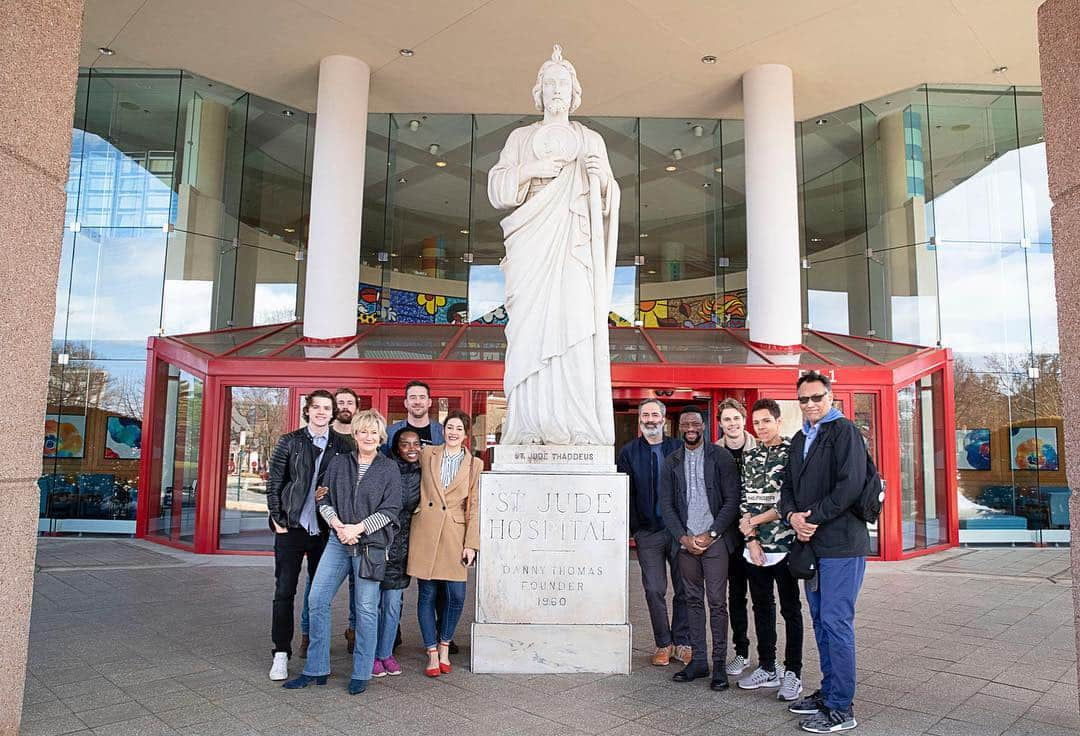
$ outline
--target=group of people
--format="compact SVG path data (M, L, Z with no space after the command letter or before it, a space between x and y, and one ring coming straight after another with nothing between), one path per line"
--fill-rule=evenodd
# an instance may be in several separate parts
M751 435L747 430L747 411L736 399L726 399L718 406L721 437L712 445L705 441L706 414L698 408L685 408L676 420L680 439L664 436L666 408L660 400L646 399L639 406L639 436L622 447L616 465L630 477L630 527L635 543L656 648L651 664L666 667L674 658L684 666L671 678L678 683L707 678L713 691L726 691L733 676L740 689L772 688L792 713L806 716L799 726L810 733L833 733L857 727L852 705L856 686L854 615L869 550L869 533L854 510L867 479L867 449L859 429L834 407L830 378L815 371L800 376L796 387L803 428L790 439L781 436L781 407L776 400L761 397L750 408ZM803 615L798 581L787 563L795 543L808 546L816 560L816 572L805 585L822 672L822 688L802 698ZM747 592L752 602L757 643L757 666L750 671ZM785 626L784 665L777 664L776 598ZM729 617L735 656L727 660ZM706 607L712 639L711 653L706 647ZM673 592L670 614L666 601L669 573Z
M430 420L430 388L417 380L406 386L406 418L389 426L378 410L360 410L357 394L349 388L313 391L306 396L302 414L306 426L281 436L272 455L267 490L269 525L274 534L276 585L272 613L273 660L269 676L291 690L326 683L330 670L331 604L346 578L349 583L349 625L344 634L353 664L348 693L364 693L371 678L402 674L393 651L399 642L403 593L414 576L418 582L417 616L428 659L425 675L435 677L452 672L453 635L464 606L467 568L474 564L479 542L477 493L483 463L464 447L472 420L465 412L451 409L442 425ZM302 672L290 680L288 669L294 633L294 607L302 566L306 559L308 577L301 620L301 658L306 659Z
M866 447L859 429L834 407L830 379L808 371L796 383L803 428L791 439L781 436L781 407L775 399L759 398L748 416L741 402L727 398L718 405L721 436L714 445L705 442L706 415L699 407L684 408L677 420L679 439L665 436L666 405L654 398L639 404L639 436L622 447L616 464L630 479L629 519L656 647L652 665L683 664L671 679L682 683L708 677L711 690L728 691L730 676L741 689L773 688L791 712L807 716L799 725L810 733L830 733L854 728L855 656L854 613L869 551L869 531L853 510L867 476ZM276 589L273 604L273 662L269 677L292 689L325 684L330 671L331 603L345 579L349 581L350 616L345 638L354 661L348 692L363 693L371 677L402 674L396 658L403 593L414 576L418 581L417 618L428 658L425 675L450 674L454 632L464 606L467 574L479 547L478 490L483 463L464 448L471 417L452 409L443 424L431 420L429 386L416 380L406 386L406 418L389 427L377 410L359 410L357 394L349 388L308 393L303 410L305 427L282 436L273 453L267 487L268 520L274 535ZM805 586L822 670L822 688L802 698L803 621L799 585L787 562L796 541L812 548L818 570ZM304 559L308 575L301 621L303 672L288 680L294 630L294 602ZM757 666L750 671L747 594L752 602L757 642ZM785 624L784 661L777 663L776 600ZM727 660L729 616L735 655ZM666 599L669 574L674 595L670 615ZM706 621L713 637L711 652L706 640Z

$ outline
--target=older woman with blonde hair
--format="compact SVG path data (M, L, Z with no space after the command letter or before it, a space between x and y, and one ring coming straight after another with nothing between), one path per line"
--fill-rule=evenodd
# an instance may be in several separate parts
M310 642L304 673L283 685L289 689L325 684L330 671L331 603L342 583L351 575L355 580L355 603L357 611L357 643L353 653L353 668L347 691L351 694L363 693L371 677L378 634L378 613L381 581L385 573L388 547L392 541L401 505L401 478L397 464L377 451L386 440L386 421L378 411L369 410L355 414L350 426L357 452L337 456L331 461L324 478L327 493L319 494L319 512L333 531L324 551L310 591Z
M465 412L456 409L449 412L444 423L444 444L422 448L420 461L421 473L420 501L411 526L407 573L418 579L418 619L428 658L425 674L432 677L450 673L449 646L464 605L468 567L474 563L479 543L478 492L482 461L471 456L463 444L469 432L471 419ZM445 603L436 617L436 598L441 588L445 595Z

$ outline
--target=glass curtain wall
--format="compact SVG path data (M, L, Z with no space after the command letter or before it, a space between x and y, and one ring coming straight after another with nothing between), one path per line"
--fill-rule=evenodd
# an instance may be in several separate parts
M817 329L954 348L962 541L1066 541L1068 525L1051 237L1040 90L922 86L796 123L803 266L803 321ZM185 72L92 69L79 76L48 408L49 438L43 452L42 529L56 531L128 530L133 527L147 336L280 322L300 317L315 116ZM358 314L363 322L503 324L502 217L487 201L487 177L511 129L537 121L536 115L448 115L417 112L369 115ZM746 325L746 255L743 123L738 120L583 117L578 120L603 135L623 198L611 324L690 328Z
M141 450L146 337L294 320L296 314L302 262L296 255L306 244L314 116L186 72L83 69L78 82L52 355L41 479L41 531L76 533L133 533Z

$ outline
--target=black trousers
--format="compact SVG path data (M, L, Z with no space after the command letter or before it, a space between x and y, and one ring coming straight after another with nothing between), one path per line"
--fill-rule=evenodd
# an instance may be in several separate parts
M294 601L299 581L302 564L306 556L308 578L313 581L318 564L328 539L327 533L312 535L302 528L289 528L286 534L274 534L275 570L276 585L272 608L272 627L273 653L286 652L291 658L294 629Z
M729 558L728 550L723 540L716 540L702 555L695 555L681 548L677 554L685 591L687 611L694 662L707 666L709 659L707 654L706 615L705 605L707 599L709 612L709 623L713 640L712 653L712 664L714 673L724 673L727 646L728 620L726 592Z
M728 609L733 643L736 654L748 658L750 641L748 635L748 603L747 594L748 590L747 569L750 565L744 560L742 544L731 554L729 566L728 581Z
M674 644L678 646L691 644L686 610L684 586L679 571L676 554L679 546L666 529L654 532L640 530L634 536L637 554L645 596L656 647L661 648ZM670 619L666 600L669 567L673 592L672 608Z
M786 560L764 568L745 562L750 594L752 599L758 648L759 666L767 670L775 670L777 637L776 632L776 606L774 587L779 594L780 608L785 624L785 656L784 669L793 672L801 678L804 627L798 581L790 574Z

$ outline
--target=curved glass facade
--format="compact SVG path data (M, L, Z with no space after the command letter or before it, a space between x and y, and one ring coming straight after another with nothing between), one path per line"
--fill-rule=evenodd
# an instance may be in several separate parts
M1067 513L1049 205L1039 89L922 86L797 123L803 269L802 314L813 329L889 340L952 347L956 357L955 391L962 541L1067 541ZM315 116L185 72L92 69L82 73L78 87L48 410L55 427L42 469L42 530L130 531L138 482L136 422L142 417L146 337L301 319ZM418 112L369 115L358 311L362 321L417 323L502 323L501 216L486 199L487 176L509 131L534 116L426 114ZM604 136L623 197L612 324L696 328L746 325L746 244L742 122L735 120L586 117L580 120ZM913 470L903 484L905 509L925 540L933 536L934 478ZM920 396L942 387L911 385L896 401L928 431L906 433L911 457L941 445L941 422L920 414Z

